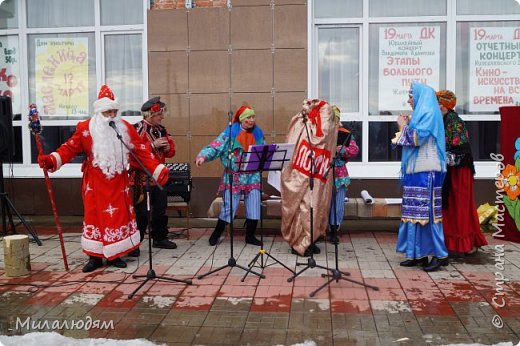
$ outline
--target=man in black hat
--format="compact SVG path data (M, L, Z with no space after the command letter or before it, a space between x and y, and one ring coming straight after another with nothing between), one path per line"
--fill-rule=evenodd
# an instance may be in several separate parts
M141 107L141 111L143 115L143 120L134 125L137 131L151 151L154 157L164 164L166 159L175 156L175 145L173 139L166 129L161 123L166 113L166 107L164 103L160 101L160 97L154 97L145 102ZM151 226L151 237L153 240L152 247L159 248L174 249L178 246L173 242L167 239L168 229L168 217L166 216L167 198L167 193L165 189L161 191L152 181L151 183L150 200L152 209ZM132 170L130 179L134 186L134 204L136 215L136 221L141 237L142 241L148 224L148 218L145 197L143 193L146 182L146 176L141 170ZM140 255L139 248L128 254L135 257Z

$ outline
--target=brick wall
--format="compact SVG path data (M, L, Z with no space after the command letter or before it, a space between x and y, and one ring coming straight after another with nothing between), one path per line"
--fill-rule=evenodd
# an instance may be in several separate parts
M166 9L185 8L185 0L152 0L152 10L159 9ZM227 7L227 0L193 0L192 2L194 6L199 8L210 7Z

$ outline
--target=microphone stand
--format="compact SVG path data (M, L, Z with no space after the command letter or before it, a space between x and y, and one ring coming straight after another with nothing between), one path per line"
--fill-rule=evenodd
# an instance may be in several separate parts
M329 280L310 293L310 297L312 297L319 291L334 281L337 283L341 280L352 282L372 289L378 291L379 288L362 282L347 278L342 276L350 276L350 273L341 271L339 269L338 246L339 241L337 239L333 242L334 243L335 259L335 267L331 269L332 268L325 268L332 273L330 274L321 274L321 277L328 277ZM333 192L332 196L334 215L334 223L338 222L337 219L337 200L336 202L337 191L335 183L335 171L336 163L340 161L340 155L343 150L346 146L346 143L350 143L351 133L349 133L342 144L340 150L336 152L335 156L328 168L324 176L327 176L330 170L332 171ZM336 232L336 239L337 237L337 233L339 230L339 224Z
M236 263L233 250L234 248L234 231L233 222L234 218L233 207L233 189L232 191L233 183L233 175L231 159L232 155L232 145L231 136L232 120L233 112L229 111L228 114L229 125L228 126L228 136L227 140L228 152L228 163L226 167L229 181L229 197L230 219L229 227L230 235L230 256L227 264L212 270L204 274L198 276L197 279L202 279L207 276L229 267L236 267L256 275L261 278L265 278L265 275L252 271L249 269ZM225 198L223 198L223 202L222 207L223 208L225 204Z
M182 282L188 284L192 284L192 279L178 279L161 276L157 276L153 268L152 255L151 222L150 186L150 181L154 181L159 190L163 190L163 187L159 185L157 181L144 165L138 157L124 141L113 120L111 120L108 125L113 128L119 141L121 142L138 164L141 170L146 174L147 178L145 187L147 208L147 222L148 238L149 242L148 246L149 252L149 268L146 275L133 275L133 278L146 278L133 292L128 295L128 299L132 299L137 292L150 280L158 279L177 282Z

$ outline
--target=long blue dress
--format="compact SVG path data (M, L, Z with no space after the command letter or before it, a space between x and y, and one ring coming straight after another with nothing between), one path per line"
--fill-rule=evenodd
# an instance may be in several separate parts
M403 151L401 168L403 191L402 212L396 248L397 252L404 253L407 259L418 259L428 256L434 256L438 258L444 258L448 256L443 234L441 198L442 186L446 171L445 147L444 130L442 117L434 90L428 86L418 83L412 83L412 94L414 102L414 108L409 125L403 127L396 144L403 147Z

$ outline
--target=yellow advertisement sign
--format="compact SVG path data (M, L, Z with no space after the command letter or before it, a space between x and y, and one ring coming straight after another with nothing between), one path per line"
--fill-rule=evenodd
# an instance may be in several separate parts
M55 116L82 117L88 115L89 106L88 91L88 38L38 38L35 42L35 69L36 103L41 112L45 115Z

